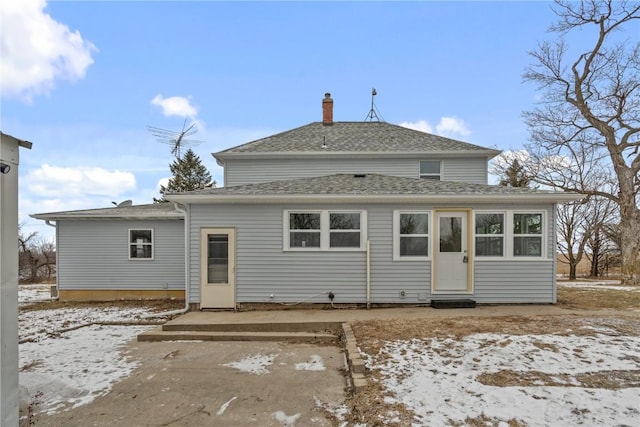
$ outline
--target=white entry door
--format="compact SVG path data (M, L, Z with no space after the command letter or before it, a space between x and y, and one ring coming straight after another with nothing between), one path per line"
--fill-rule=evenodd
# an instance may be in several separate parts
M202 308L235 308L235 229L229 228L206 228L201 230L201 299L200 304Z
M434 291L442 293L447 292L469 292L469 266L467 218L468 214L466 211L437 211L436 216L436 224L435 229L436 233L434 254L435 258L435 266Z

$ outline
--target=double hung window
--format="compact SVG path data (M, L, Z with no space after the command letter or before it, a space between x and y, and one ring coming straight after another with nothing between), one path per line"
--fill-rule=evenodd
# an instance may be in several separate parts
M504 245L505 217L504 213L477 213L475 217L475 247L477 256L498 256L502 257L504 254Z
M436 180L441 180L441 161L420 161L420 171L419 176L420 178Z
M410 212L394 211L394 259L404 259L408 260L415 259L426 259L429 255L429 225L430 217L429 212Z
M516 257L529 256L542 257L542 213L514 213L513 220L513 255Z
M129 229L129 259L153 259L153 229Z

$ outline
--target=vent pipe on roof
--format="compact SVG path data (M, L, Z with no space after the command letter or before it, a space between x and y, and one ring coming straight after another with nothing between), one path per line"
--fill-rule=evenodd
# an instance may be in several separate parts
M323 118L323 125L333 125L333 101L331 97L331 94L327 92L322 102Z

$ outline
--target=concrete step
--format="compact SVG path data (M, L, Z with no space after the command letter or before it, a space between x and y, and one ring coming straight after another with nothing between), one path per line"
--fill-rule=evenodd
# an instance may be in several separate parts
M336 334L309 332L255 332L242 331L238 332L208 331L166 331L161 328L157 328L138 335L137 340L141 342L176 341L267 341L284 342L307 343L332 345L339 343L339 338Z
M265 322L243 323L225 323L185 322L183 316L163 324L162 331L189 331L232 332L318 332L335 334L340 332L341 322Z

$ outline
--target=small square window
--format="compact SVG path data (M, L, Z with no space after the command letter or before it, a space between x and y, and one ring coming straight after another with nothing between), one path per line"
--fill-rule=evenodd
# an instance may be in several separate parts
M441 161L420 161L420 171L419 178L438 180L442 179L441 178Z
M129 229L129 259L153 259L153 229Z

